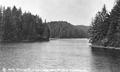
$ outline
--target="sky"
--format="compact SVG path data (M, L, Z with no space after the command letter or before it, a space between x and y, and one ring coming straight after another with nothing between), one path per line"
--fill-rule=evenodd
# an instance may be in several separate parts
M44 22L45 18L47 22L54 21L66 21L74 25L90 25L92 19L98 11L100 11L104 4L106 4L106 6L108 10L109 11L110 11L114 4L114 0L0 0L0 5L3 6L7 7L8 6L13 7L14 5L18 8L21 7L23 11L31 12L32 14L36 14L40 16L43 20Z

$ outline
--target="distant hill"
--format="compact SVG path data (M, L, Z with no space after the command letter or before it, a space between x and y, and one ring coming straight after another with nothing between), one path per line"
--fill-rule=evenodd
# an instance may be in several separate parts
M78 25L76 25L76 28L83 31L85 33L85 37L89 38L87 37L89 37L88 32L88 31L90 27L90 26Z
M90 26L78 25L75 26L79 29L85 30L83 31L87 32L90 27Z
M53 38L87 38L88 37L87 30L90 28L88 26L76 25L76 26L64 21L51 21L53 22L48 22L47 24L50 29L50 37Z

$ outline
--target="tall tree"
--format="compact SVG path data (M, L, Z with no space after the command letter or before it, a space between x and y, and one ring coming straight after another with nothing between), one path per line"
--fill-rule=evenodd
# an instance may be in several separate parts
M108 36L107 34L109 41L108 42L109 46L116 46L120 47L120 39L119 41L120 37L120 0L116 0L116 4L115 5L110 13L110 24L108 34L107 32Z
M3 18L3 23L5 28L4 29L4 36L3 34L4 40L13 40L14 39L12 33L13 33L12 30L13 32L13 27L11 19L12 14L11 16L11 8L10 7L6 7L8 8L4 10L3 13L4 17Z
M0 42L2 38L3 30L2 19L2 7L0 7Z
M102 41L105 37L107 32L107 28L105 27L109 24L104 22L106 21L107 22L106 19L107 21L107 19L109 15L106 9L105 4L104 7L103 6L102 11L97 13L95 18L92 22L92 25L89 31L90 35L90 42L93 44L99 44L97 45L103 44Z

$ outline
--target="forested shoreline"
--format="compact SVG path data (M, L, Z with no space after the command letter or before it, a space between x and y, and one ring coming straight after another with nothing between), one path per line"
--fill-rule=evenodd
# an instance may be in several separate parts
M92 45L102 46L113 47L120 47L120 0L116 0L116 2L112 10L110 11L112 12L108 12L106 9L106 6L104 5L103 9L97 13L95 18L93 20L89 31L90 37L90 43L92 43Z
M37 15L34 15L29 12L22 12L21 8L16 8L16 6L12 7L13 8L9 7L2 7L1 5L0 10L0 42L26 42L43 41L49 41L49 38L88 38L88 34L87 31L89 27L80 25L76 26L69 23L65 21L56 21L46 22L46 19L44 23L42 19L42 18Z
M42 22L42 19L37 15L33 15L29 12L25 12L23 13L20 7L18 10L15 6L13 8L9 7L5 8L6 7L0 7L0 41L3 42L14 42L29 41L45 41L49 40L49 30L46 24Z

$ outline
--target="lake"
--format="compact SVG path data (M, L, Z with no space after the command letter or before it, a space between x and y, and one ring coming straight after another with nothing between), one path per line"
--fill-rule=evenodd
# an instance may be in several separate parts
M69 72L74 72L74 70L80 70L77 72L116 72L120 71L120 51L107 50L97 49L92 49L88 46L90 45L88 39L55 39L57 40L52 40L48 42L43 42L25 43L12 43L0 44L0 72L4 72L2 71L5 70L8 72L15 72L11 70L11 71L7 69L68 69L73 69ZM57 71L52 71L55 72ZM17 70L16 72L18 72ZM21 72L23 72L22 70ZM62 72L61 70L60 72Z

